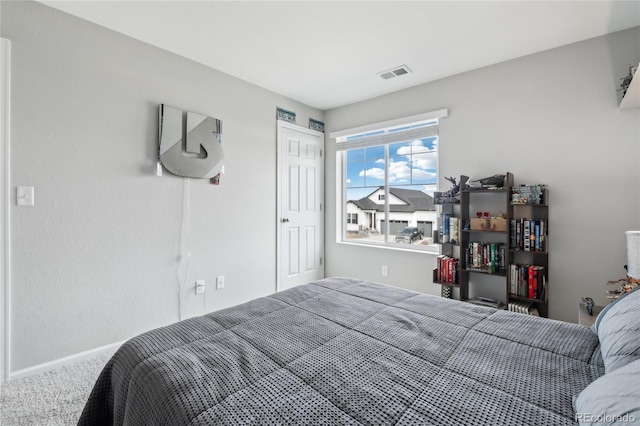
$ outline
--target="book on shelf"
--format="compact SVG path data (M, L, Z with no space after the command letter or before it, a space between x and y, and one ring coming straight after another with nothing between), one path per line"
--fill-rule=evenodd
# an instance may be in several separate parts
M546 248L546 243L547 227L546 220L542 219L541 220L520 218L518 219L512 219L510 225L511 234L510 239L510 249L536 252L545 252Z
M460 243L460 218L451 216L449 219L449 242L455 244Z
M544 293L546 285L546 268L540 265L524 264L511 264L509 267L509 275L510 285L509 290L511 294L531 299L544 300Z
M506 244L497 242L493 243L471 242L464 253L466 269L492 273L506 273Z
M454 216L450 213L443 213L440 215L439 238L439 243L447 243L456 244L460 243L460 218Z
M442 243L449 243L450 241L450 223L449 218L452 216L451 213L442 213L441 218L442 228L441 239Z
M437 279L440 282L454 284L460 283L459 282L458 272L459 268L459 259L449 256L445 255L441 255L437 257L436 269Z

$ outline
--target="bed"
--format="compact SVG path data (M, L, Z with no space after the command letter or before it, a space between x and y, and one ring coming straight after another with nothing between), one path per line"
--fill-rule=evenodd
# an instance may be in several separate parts
M637 334L633 343L615 337L638 328L640 292L617 303L616 311L631 311L637 320L630 325L604 319L591 328L418 293L386 285L347 278L328 278L141 334L122 345L101 372L84 409L78 425L214 425L275 424L376 425L570 425L590 422L588 416L638 416L640 356ZM603 339L599 332L613 334L613 339ZM618 391L621 385L632 390Z

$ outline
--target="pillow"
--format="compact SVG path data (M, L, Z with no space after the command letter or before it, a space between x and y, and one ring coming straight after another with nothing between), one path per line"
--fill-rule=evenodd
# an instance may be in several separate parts
M640 287L637 288L621 297L600 313L598 319L594 325L600 342L600 346L606 373L609 373L635 360L640 358Z
M573 404L575 412L575 420L582 425L632 424L640 420L640 360L636 360L610 373L605 374L590 384L574 399Z

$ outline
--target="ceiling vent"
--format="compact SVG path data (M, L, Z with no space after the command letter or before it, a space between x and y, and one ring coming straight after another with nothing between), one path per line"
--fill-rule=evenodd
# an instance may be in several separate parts
M382 79L386 80L400 76L410 73L411 73L411 70L405 65L401 65L401 66L393 68L393 69L387 71L379 72L378 74Z

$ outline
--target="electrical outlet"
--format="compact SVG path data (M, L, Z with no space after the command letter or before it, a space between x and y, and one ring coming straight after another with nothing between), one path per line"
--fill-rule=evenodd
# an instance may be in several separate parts
M223 289L225 285L224 278L224 276L217 276L216 279L216 289Z
M196 283L195 290L196 294L203 294L205 291L205 280L197 280Z
M383 265L382 268L382 276L388 276L389 274L389 269L387 265Z

